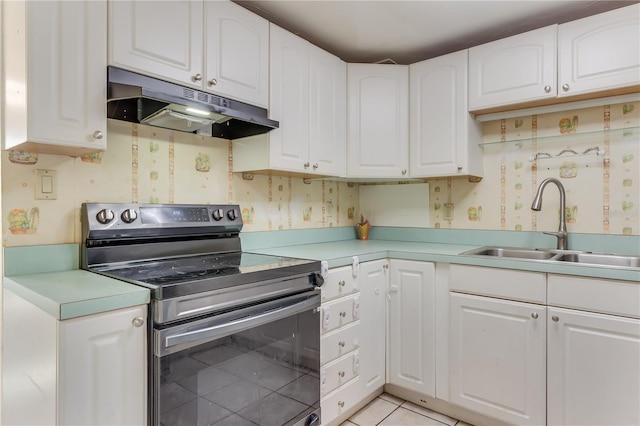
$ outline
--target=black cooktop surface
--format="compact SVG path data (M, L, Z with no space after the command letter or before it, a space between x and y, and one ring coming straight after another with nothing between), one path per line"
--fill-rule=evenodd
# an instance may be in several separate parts
M319 272L320 266L318 261L240 252L196 255L191 256L129 262L98 266L90 269L96 272L150 288L155 299L163 299L225 288L277 279L287 279L293 276Z

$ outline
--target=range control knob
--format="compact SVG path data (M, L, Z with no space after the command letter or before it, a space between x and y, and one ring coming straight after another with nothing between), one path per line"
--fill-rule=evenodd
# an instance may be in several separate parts
M138 216L137 212L133 209L125 209L121 214L121 219L126 223L130 223L134 222L137 218Z
M222 209L214 209L213 212L212 216L214 220L219 221L224 217L224 214Z
M237 211L234 209L232 209L227 212L227 214L228 218L233 221L234 220L238 217Z
M107 224L113 220L115 216L112 210L108 209L102 209L97 213L96 218L99 223L103 224Z

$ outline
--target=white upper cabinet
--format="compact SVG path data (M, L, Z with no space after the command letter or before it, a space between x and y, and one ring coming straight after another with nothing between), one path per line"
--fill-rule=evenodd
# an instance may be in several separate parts
M408 178L408 103L408 66L400 65L366 64L347 64L348 97L347 176L357 178Z
M410 101L410 176L416 178L464 175L482 176L482 153L478 144L482 138L481 124L476 121L468 111L467 102L467 51L465 50L409 65L410 85L409 95Z
M640 85L640 5L637 4L586 18L559 25L558 30L558 51L559 81L558 96L569 96L598 91Z
M317 47L312 45L310 50L309 85L309 161L312 172L334 176L344 176L346 172L346 144L347 132L346 105L347 101L346 94L347 77L346 63L335 56Z
M205 81L206 89L252 104L267 107L269 98L269 25L268 21L242 7L230 2L214 1L216 2L205 2L205 42L206 74Z
M200 0L161 1L126 0L128 1L109 1L109 64L207 91L252 104L266 107L268 103L269 41L269 26L268 21L229 1L204 2Z
M4 115L3 148L76 156L106 149L106 6L106 1L50 1L46 2L12 1L3 3L4 73L4 91L2 96Z
M478 46L469 49L469 111L556 97L556 52L557 24L546 27Z
M535 104L557 103L571 96L590 97L636 92L640 86L640 5L636 4L571 22L547 27L489 43L469 49L469 111L477 111L519 104Z
M108 63L114 66L199 88L203 86L203 0L181 1L159 1L127 0L125 1L109 1L109 40Z
M279 128L264 134L236 140L233 144L234 172L261 171L278 171L306 176L345 176L346 130L346 64L341 60L278 26L271 24L270 49L270 118L279 121Z

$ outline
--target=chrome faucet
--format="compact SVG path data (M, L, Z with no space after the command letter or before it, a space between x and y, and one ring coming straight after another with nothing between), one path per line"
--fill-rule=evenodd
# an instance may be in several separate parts
M557 238L557 249L562 250L567 250L567 232L565 214L566 197L565 190L561 182L555 178L551 177L542 181L538 189L532 204L531 209L535 211L540 211L542 207L542 194L546 185L553 182L558 188L560 195L560 219L559 230L556 232L544 232L544 234L555 235Z

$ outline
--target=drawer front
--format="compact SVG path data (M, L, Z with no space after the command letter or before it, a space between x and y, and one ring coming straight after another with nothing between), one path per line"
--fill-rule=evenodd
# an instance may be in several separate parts
M358 280L353 276L352 267L343 267L341 268L333 269L329 271L329 275L327 280L321 288L321 295L322 301L326 301L351 294L352 294L358 291Z
M521 271L495 268L464 265L450 265L450 290L464 293L495 297L542 304L546 304L546 273L538 272Z
M359 371L359 351L354 351L326 365L321 368L320 375L321 391L323 396L328 394L357 376Z
M360 298L357 294L321 305L321 333L323 334L353 322L359 319L359 304Z
M323 365L336 359L358 348L359 346L360 320L353 323L333 331L322 336L320 345L321 353L320 363Z
M594 312L640 318L640 283L636 282L595 278L549 274L548 279L548 304L552 306L564 307L590 311Z
M327 425L344 413L345 413L352 408L360 401L359 384L359 379L358 377L333 392L322 398L321 401L322 425Z

